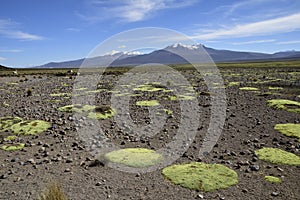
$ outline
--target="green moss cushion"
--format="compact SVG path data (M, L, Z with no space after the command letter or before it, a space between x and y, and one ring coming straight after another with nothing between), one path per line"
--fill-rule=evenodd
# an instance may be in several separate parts
M23 121L18 123L11 126L11 130L16 134L33 135L41 133L48 129L50 126L50 124L51 123L40 120L35 120L31 121Z
M127 149L122 149L114 151L108 153L104 156L106 160L111 161L109 162L117 163L132 167L139 167L139 168L143 167L147 167L155 165L160 162L163 158L162 155L161 155L157 153L153 150L142 148L125 148Z
M274 129L287 136L291 137L295 137L299 139L300 142L300 124L295 124L289 123L287 124L277 124L274 128Z
M255 153L258 157L259 159L272 163L277 164L296 165L300 165L300 157L292 153L284 151L280 149L274 148L268 148L266 147L255 151Z
M207 192L216 190L220 189L224 189L230 186L234 185L238 183L238 176L236 172L223 165L217 164L207 164L199 162L191 162L193 163L186 164L174 165L164 168L162 172L165 178L169 180L175 184L180 185L184 187L196 190L199 190Z
M268 100L268 105L275 108L283 110L290 111L288 112L300 113L300 102L294 101L283 99L271 99L273 100Z

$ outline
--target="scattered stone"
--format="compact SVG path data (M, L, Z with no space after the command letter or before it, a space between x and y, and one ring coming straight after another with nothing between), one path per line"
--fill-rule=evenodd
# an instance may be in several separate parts
M50 145L46 143L43 145L43 147L48 148L50 147Z
M252 171L259 171L260 168L259 165L251 165L250 168Z
M28 158L27 163L33 164L36 164L35 160L32 158L30 159L29 160Z
M98 182L94 185L99 186L103 185L102 184L101 182Z
M6 179L8 176L4 174L3 173L0 177L0 179Z
M256 143L260 142L259 141L259 139L258 138L254 138L253 142Z
M276 197L280 194L277 192L273 192L272 191L271 196Z
M16 162L20 159L18 158L13 158L12 157L11 162Z
M281 172L285 171L282 169L283 168L277 167L277 170Z
M93 160L89 165L89 167L90 167L105 166L106 162L104 159L99 160L97 159Z
M248 190L246 189L242 189L243 194L244 193L248 193Z
M258 159L255 155L252 159L252 162L254 162L258 161Z
M71 172L71 169L70 168L66 168L64 172Z

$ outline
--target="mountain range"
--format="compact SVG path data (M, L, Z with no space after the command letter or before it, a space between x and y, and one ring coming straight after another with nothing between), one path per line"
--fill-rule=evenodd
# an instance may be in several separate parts
M208 54L213 61L217 63L220 62L235 62L258 61L288 60L296 59L300 59L300 51L291 51L279 52L271 54L264 53L250 52L246 52L226 50L221 50L210 48L200 44L194 45L173 44L165 48L161 49L145 54L140 54L136 52L122 52L114 51L110 53L104 55L91 58L85 59L84 58L75 60L60 62L52 62L39 66L34 67L37 68L77 68L82 65L86 67L113 66L125 66L145 64L149 63L172 64L182 64L203 61L201 62L211 61L207 55Z

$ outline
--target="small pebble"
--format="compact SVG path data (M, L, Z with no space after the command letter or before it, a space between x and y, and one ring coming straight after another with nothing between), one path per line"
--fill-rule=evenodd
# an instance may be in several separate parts
M70 172L72 170L70 168L66 168L64 172Z
M280 194L277 192L272 192L271 195L272 196L276 197L277 196Z
M31 164L35 164L35 160L32 158L30 159L28 159L27 162Z
M257 165L251 165L250 168L252 171L259 171L260 167Z
M98 182L94 185L99 186L103 184L100 182Z

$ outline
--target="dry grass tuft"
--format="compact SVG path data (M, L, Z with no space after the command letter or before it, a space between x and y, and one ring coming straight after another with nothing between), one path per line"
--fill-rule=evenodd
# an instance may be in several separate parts
M39 194L38 200L67 200L67 199L60 185L56 183L51 183L48 187L45 192L40 195Z

